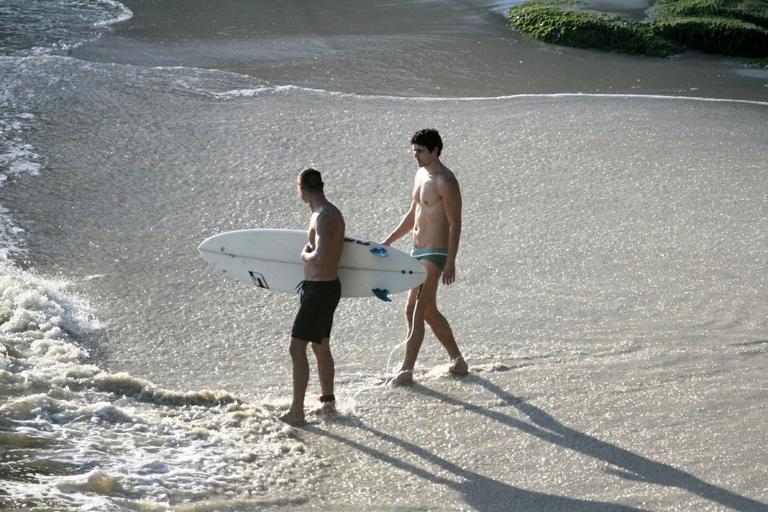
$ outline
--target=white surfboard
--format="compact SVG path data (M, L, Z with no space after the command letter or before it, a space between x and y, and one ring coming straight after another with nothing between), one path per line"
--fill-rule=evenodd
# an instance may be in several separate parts
M297 293L304 277L301 253L307 242L307 232L298 230L264 229L248 229L221 233L205 240L197 247L200 254L217 269L240 281L275 291ZM426 269L414 258L396 249L365 240L346 237L338 272L342 287L342 297L359 297L374 296L390 302L390 295L417 287L426 279Z

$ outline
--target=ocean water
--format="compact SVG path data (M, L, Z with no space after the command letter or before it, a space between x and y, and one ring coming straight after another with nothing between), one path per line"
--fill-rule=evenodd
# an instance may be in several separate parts
M280 2L72 1L0 2L0 347L0 510L533 510L768 510L767 389L764 376L768 353L768 76L734 61L691 54L664 61L548 47L506 29L502 2ZM404 300L348 299L338 309L333 342L340 414L294 429L276 420L289 405L291 372L286 343L297 299L225 280L195 252L199 241L220 231L250 227L303 228L310 212L295 194L295 174L309 164L323 171L329 196L345 213L349 234L374 239L385 238L406 211L415 164L408 143L413 130L434 125L445 137L444 161L459 176L464 200L464 224L457 283L441 290L439 300L471 367L468 378L450 378L446 357L431 334L425 339L413 388L391 389L379 385L402 355ZM313 369L306 406L319 391Z

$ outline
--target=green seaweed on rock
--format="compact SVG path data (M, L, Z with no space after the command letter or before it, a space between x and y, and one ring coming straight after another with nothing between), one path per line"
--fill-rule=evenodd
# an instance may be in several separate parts
M511 25L522 32L546 42L569 46L659 57L663 57L689 50L725 55L767 59L768 53L768 0L664 0L652 10L652 17L640 23L604 14L577 10L569 3L558 3L551 0L527 2L510 10L508 20Z

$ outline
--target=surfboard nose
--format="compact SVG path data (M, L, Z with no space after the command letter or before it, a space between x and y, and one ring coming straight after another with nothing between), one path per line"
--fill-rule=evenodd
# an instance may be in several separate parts
M197 250L204 258L208 259L205 253L217 253L225 251L226 237L227 233L221 233L209 237L205 239L197 246Z

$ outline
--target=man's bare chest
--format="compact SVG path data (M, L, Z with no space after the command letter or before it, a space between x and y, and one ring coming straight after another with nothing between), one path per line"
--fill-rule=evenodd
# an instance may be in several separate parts
M431 179L427 179L417 183L414 192L414 198L419 205L425 208L432 208L438 206L442 200L436 181Z

